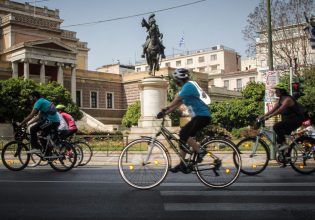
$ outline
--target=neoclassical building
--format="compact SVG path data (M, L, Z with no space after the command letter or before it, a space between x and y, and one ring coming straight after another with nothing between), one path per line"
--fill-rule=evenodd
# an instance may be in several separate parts
M52 81L56 81L62 85L71 93L73 100L80 108L83 111L93 118L107 125L113 125L113 129L119 128L123 116L129 105L140 99L139 84L143 78L148 77L148 71L135 72L135 66L125 66L118 64L106 65L101 67L95 71L91 71L87 69L89 50L86 43L79 40L76 36L76 32L65 30L60 27L63 21L59 16L59 9L51 10L45 7L35 7L27 3L22 4L17 2L6 0L0 0L0 80L7 79L13 77L21 77L25 79L31 79L39 83L46 83ZM208 91L208 73L193 72L194 78L201 86L206 91ZM155 74L166 76L175 69L163 65L161 70ZM218 94L218 98L213 100L221 99Z

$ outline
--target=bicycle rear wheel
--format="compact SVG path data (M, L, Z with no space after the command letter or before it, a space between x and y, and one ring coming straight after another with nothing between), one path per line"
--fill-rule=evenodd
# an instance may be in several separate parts
M83 152L82 159L82 160L79 165L79 166L83 166L87 165L90 161L93 155L93 151L91 147L88 143L81 141L77 141L72 144L80 146Z
M119 158L119 171L122 177L126 183L135 188L140 189L149 189L154 187L158 185L163 181L167 174L169 166L169 158L163 145L156 141L151 149L150 144L151 143L149 139L140 139L132 142L127 145L123 150ZM151 150L151 152L146 163L146 159Z
M248 175L255 175L262 172L264 170L265 170L269 162L270 158L269 149L266 143L260 139L258 141L256 145L256 137L249 137L244 139L243 139L236 145L241 155L242 163L241 172Z
M61 172L65 172L70 170L75 166L77 159L77 155L76 151L74 147L71 143L67 142L62 142L61 146L59 147L55 146L52 152L51 159L47 159L49 160L49 165L55 170Z
M290 163L293 169L299 173L304 174L310 174L314 172L315 172L315 139L314 139L310 137L306 137L302 136L294 141L290 146L289 152L290 158Z
M28 164L30 159L30 155L25 152L29 150L25 144L15 141L13 141L8 143L2 148L1 158L4 166L10 170L15 171L19 171L24 169Z
M234 144L227 140L223 139L212 139L203 144L202 148L207 151L207 153L202 162L197 164L195 167L196 173L201 182L210 187L215 188L222 188L226 187L230 185L236 181L240 173L241 167L241 158L239 153L237 149Z

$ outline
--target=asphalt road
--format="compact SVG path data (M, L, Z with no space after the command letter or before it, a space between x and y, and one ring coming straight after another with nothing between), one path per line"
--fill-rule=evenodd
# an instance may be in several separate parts
M173 219L205 219L210 220L222 219L226 220L245 219L269 219L286 220L297 219L301 220L310 219L315 219L315 174L306 176L298 174L289 167L283 169L270 167L260 175L254 176L241 175L237 182L227 188L219 190L209 188L201 184L194 174L169 174L164 182L159 186L153 189L145 191L134 189L123 182L116 167L94 167L78 168L66 173L58 173L48 168L31 168L18 172L9 171L4 168L0 168L0 220L13 219L59 219Z

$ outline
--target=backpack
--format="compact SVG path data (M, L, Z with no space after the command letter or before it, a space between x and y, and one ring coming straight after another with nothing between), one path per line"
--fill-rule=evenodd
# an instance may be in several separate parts
M45 113L48 115L53 115L57 113L57 110L53 102L51 102L49 107L47 111Z
M302 116L304 121L309 119L310 118L309 113L306 107L301 104L300 103L296 101L296 103L298 107L299 114Z
M196 88L199 93L199 97L200 99L204 104L209 105L211 102L211 100L207 93L194 81L190 81Z

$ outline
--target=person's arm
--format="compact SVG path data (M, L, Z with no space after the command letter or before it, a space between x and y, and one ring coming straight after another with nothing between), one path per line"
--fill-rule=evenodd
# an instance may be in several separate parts
M167 114L172 112L183 103L182 101L182 97L178 96L176 96L174 100L171 102L169 106L163 109L163 110L167 110L165 112L165 114Z
M282 113L285 109L289 107L294 105L294 101L290 98L285 98L285 99L282 104L282 105L277 108L276 110L271 113L270 113L268 117L272 117Z
M276 103L274 107L268 112L259 118L260 120L265 119L272 117L271 115L280 107L279 103Z
M21 122L21 125L24 125L29 121L36 115L37 115L39 111L37 109L33 108L33 109L29 115Z

